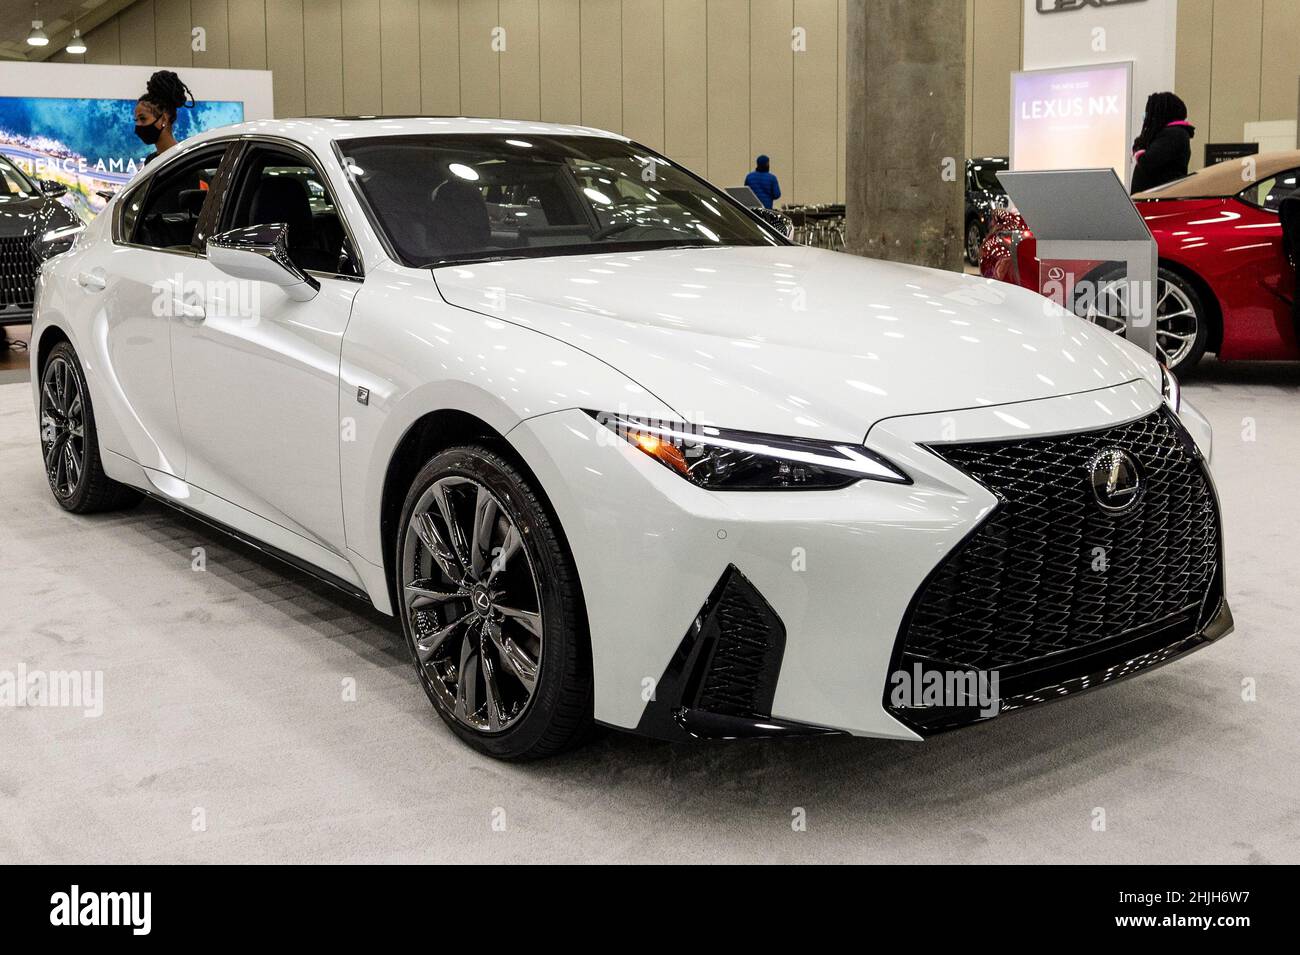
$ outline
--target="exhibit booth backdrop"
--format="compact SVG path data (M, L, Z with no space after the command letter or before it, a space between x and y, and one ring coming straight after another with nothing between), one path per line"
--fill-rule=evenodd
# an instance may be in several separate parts
M0 151L35 178L57 180L69 189L64 201L84 219L95 215L107 202L100 192L115 192L142 168L144 157L153 150L135 137L133 107L154 68L149 67L35 63L0 63ZM218 92L217 96L196 101L195 107L178 110L175 132L178 141L205 130L250 119L269 118L273 111L271 74L267 71L188 69L184 79L193 88Z
M1131 61L1131 114L1134 130L1141 128L1146 99L1152 92L1175 89L1175 59L1177 47L1178 0L1143 0L1139 2L1083 4L1069 0L1024 0L1022 69L1028 71Z

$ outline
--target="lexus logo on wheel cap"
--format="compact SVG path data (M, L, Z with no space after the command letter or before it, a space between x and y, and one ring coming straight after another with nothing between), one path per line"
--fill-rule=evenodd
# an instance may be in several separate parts
M1135 506L1141 495L1144 483L1136 462L1130 455L1120 449L1108 449L1096 454L1089 466L1090 482L1095 497L1102 508L1113 513L1125 511Z

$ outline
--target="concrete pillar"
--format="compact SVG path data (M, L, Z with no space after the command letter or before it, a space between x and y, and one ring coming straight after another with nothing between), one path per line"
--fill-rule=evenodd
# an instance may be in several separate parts
M964 224L965 22L966 4L957 0L848 0L847 72L846 251L870 257L961 270Z

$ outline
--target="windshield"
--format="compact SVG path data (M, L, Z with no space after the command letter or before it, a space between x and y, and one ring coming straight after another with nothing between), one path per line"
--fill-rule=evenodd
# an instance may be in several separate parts
M976 188L999 194L1005 192L1004 188L996 176L996 172L1008 170L1008 162L1004 159L986 158L972 161L972 178Z
M443 134L355 139L340 143L347 169L403 264L420 267L487 259L543 256L686 246L778 245L782 242L729 199L659 155L624 141L602 137L564 136L447 135Z
M0 154L0 200L8 198L29 198L38 194L38 190L28 177L16 166L4 156Z

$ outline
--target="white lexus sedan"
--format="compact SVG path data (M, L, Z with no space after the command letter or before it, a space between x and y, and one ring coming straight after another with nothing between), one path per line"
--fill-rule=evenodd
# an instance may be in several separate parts
M623 137L592 129L490 119L365 119L260 121L196 136L154 162L40 275L31 356L45 467L56 502L78 514L128 505L146 495L193 514L400 617L420 683L440 716L469 745L499 758L539 758L577 743L598 723L670 739L832 733L913 739L1110 682L1168 661L1229 632L1219 511L1208 469L1210 430L1151 356L1024 290L973 277L808 248L675 163Z

